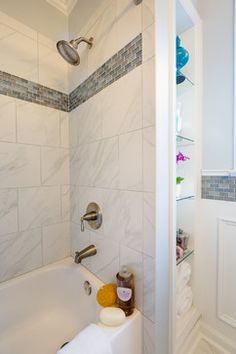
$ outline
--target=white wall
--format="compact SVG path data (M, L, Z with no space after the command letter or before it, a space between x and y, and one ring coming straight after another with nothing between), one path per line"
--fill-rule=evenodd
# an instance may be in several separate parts
M236 233L236 227L234 223L226 228L224 222L219 228L218 218L224 218L235 222L236 206L235 202L226 202L210 200L200 200L197 219L197 236L195 239L195 254L194 258L195 270L195 288L194 290L195 302L202 315L203 322L208 325L211 329L216 330L227 338L233 341L236 349L236 326L235 328L236 318L235 302L236 294L235 281L236 263L234 241ZM220 319L219 315L223 313L228 314L231 318L231 325L225 322L226 318ZM218 314L217 304L217 299L224 310ZM227 268L230 263L230 269ZM232 276L234 277L232 282Z
M197 8L203 21L203 73L204 77L203 86L203 163L202 169L228 169L232 168L233 158L233 22L234 12L233 8L234 0L196 0Z
M232 169L233 151L233 12L234 0L207 0L195 0L197 8L203 21L203 124L202 132L203 142L203 169ZM219 252L219 238L227 239L232 236L227 227L224 231L223 235L219 233L218 222L219 217L234 219L235 213L235 203L200 199L198 203L195 244L194 267L194 302L201 313L203 322L210 327L209 336L219 342L220 334L233 341L235 346L236 330L230 324L219 318L217 307L217 299L223 303L227 302L227 310L234 318L235 310L234 300L236 296L234 284L230 285L227 273L223 273L221 280L227 290L224 294L219 291L218 284L221 272L219 265L223 260ZM236 265L235 258L228 248L226 252L226 261L231 263L231 271L235 273ZM218 335L214 338L213 332L217 331Z

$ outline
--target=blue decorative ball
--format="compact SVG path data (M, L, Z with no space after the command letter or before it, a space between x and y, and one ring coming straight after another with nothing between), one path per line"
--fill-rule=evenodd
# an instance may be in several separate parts
M181 41L178 35L176 38L176 65L177 69L180 69L186 65L189 60L189 55L188 51L184 48L180 46L181 42Z

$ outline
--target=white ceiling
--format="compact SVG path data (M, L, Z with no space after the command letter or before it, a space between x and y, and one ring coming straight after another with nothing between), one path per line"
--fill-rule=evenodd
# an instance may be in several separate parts
M77 0L46 0L47 2L59 10L67 16L68 16L74 7L77 2Z

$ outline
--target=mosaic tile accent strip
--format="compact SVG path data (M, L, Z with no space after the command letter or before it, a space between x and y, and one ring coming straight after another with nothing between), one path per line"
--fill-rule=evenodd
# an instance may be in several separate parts
M142 34L140 34L108 60L73 91L69 95L44 86L39 84L2 71L0 71L0 94L9 96L57 109L63 111L69 112L71 111L106 87L111 84L137 67L142 64Z
M202 198L205 199L211 199L216 200L229 201L236 202L236 177L228 176L202 176Z
M53 108L63 111L68 111L69 103L69 96L66 94L44 86L39 84L10 74L2 71L0 71L0 94L1 94L13 97Z
M81 84L74 90L70 93L69 106L69 111L71 111L106 87L108 86L138 66L142 64L142 34L140 34L118 52L114 55L92 74Z

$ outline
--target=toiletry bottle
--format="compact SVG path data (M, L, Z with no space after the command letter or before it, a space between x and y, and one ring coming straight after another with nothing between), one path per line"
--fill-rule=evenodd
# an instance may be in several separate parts
M130 272L128 270L126 266L123 266L120 272L116 274L117 282L117 288L118 306L124 311L126 316L128 316L132 314L134 310L134 275Z

